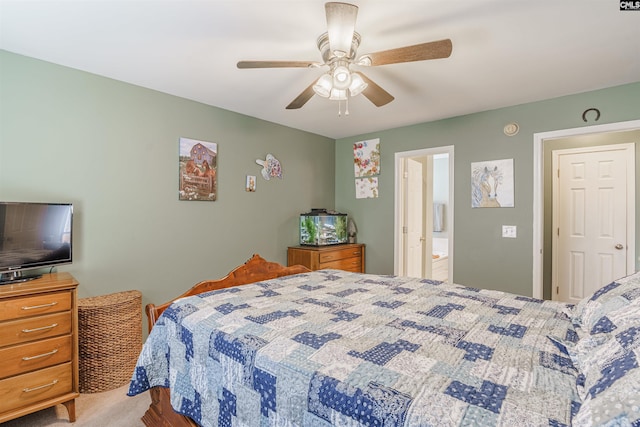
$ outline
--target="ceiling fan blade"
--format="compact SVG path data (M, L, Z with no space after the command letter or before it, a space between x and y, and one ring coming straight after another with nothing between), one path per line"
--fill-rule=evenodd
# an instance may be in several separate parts
M427 60L450 57L452 50L452 43L450 39L445 39L437 41L408 46L364 55L358 60L358 65L368 65L367 57L370 61L370 65L373 66Z
M394 97L370 79L363 74L361 72L360 74L363 79L367 84L367 87L363 90L362 94L374 104L378 107L384 106L394 100Z
M287 106L286 109L298 109L305 105L315 94L313 87L316 82L314 81Z
M349 56L350 55L358 9L356 5L338 2L327 2L325 6L329 44L330 48L334 55L340 58Z
M298 67L307 68L316 67L322 65L317 62L305 61L239 61L237 64L237 68L241 69L258 68L283 68Z

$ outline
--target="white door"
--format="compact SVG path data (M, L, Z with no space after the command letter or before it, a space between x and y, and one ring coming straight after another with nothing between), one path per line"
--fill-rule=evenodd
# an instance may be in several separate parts
M424 269L423 261L424 257L423 202L423 170L422 163L409 157L406 164L407 187L406 196L407 213L406 224L406 243L407 247L406 266L405 272L407 276L416 277L423 277Z
M445 211L448 236L447 280L451 282L453 278L453 262L454 204L453 190L454 162L454 146L448 146L402 152L395 153L394 236L394 274L403 276L428 277L432 274L432 242L429 234L432 229L432 222L433 190L427 184L429 178L433 173L429 161L435 154L447 154L449 161L448 168L448 205ZM412 178L409 179L409 166L412 170ZM410 185L421 190L410 190ZM420 237L425 238L424 242L420 242ZM409 225L408 218L413 219ZM420 174L417 168L421 168ZM412 248L412 254L408 247Z
M633 145L621 144L570 150L558 150L553 152L554 183L553 188L553 228L554 234L552 264L553 279L552 299L574 303L615 279L624 276L627 270L627 214L627 194L631 176L636 172L628 170L627 156L634 157Z

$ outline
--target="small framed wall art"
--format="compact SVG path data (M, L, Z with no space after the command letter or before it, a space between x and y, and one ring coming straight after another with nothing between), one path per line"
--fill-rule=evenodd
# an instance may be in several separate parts
M513 159L496 160L471 163L471 179L472 201L472 208L510 207L514 207L514 163Z
M180 138L179 143L179 200L198 201L215 201L217 196L217 144L212 142L208 142L185 138Z
M250 192L255 192L256 190L256 176L248 175L246 176L245 191Z
M373 139L356 142L353 146L354 160L354 167L356 199L371 198L378 198L378 176L380 173L380 139Z

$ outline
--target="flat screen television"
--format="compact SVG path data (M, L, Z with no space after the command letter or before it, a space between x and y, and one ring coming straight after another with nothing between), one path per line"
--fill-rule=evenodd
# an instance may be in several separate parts
M0 284L12 283L28 280L42 276L37 271L23 272L30 270L46 268L72 263L72 236L73 204L67 203L0 202Z

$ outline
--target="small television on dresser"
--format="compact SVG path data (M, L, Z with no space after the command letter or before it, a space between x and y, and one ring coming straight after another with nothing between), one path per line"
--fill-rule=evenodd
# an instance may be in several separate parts
M72 237L73 205L69 203L2 202L0 200L0 285L30 280L41 276L37 270L72 263Z

